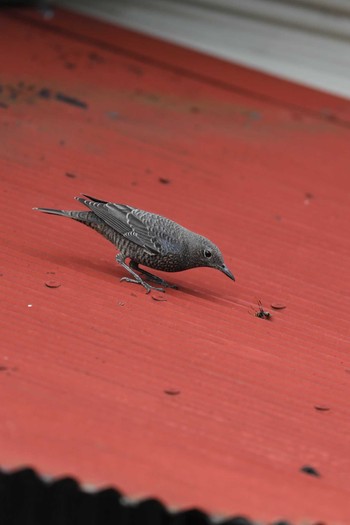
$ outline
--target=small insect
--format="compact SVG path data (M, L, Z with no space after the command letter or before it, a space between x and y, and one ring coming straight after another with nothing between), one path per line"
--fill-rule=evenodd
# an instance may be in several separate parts
M255 316L262 319L269 320L273 317L272 316L270 312L264 310L261 300L258 301L258 306L259 310L254 314Z

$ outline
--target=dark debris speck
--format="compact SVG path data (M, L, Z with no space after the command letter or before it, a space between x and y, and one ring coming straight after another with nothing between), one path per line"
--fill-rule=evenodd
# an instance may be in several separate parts
M117 120L120 116L120 114L116 111L109 111L111 112L107 112L107 116L112 120Z
M316 477L320 477L320 473L313 467L308 465L305 465L300 468L300 471L306 474Z
M325 108L320 111L321 116L327 120L332 121L336 120L337 119L337 115L331 110L327 108Z
M165 185L170 184L171 181L169 181L171 180L163 177L159 177L159 179L158 179L160 183Z
M82 109L87 109L89 105L85 102L70 96L64 94L59 92L58 91L55 95L55 99L61 102L72 105L78 107Z
M65 176L72 179L77 178L77 175L71 172L67 172L66 171Z
M50 90L47 88L43 88L38 92L38 96L42 98L47 99L51 98L52 94L51 90Z
M181 393L180 390L172 389L166 389L165 388L164 393L171 396L175 396L180 394Z
M262 114L260 112L252 110L247 112L247 116L248 116L250 120L261 120L262 118Z
M143 69L139 66L132 64L127 64L126 67L127 70L137 76L141 76L144 74Z
M91 62L98 63L104 63L105 61L105 59L100 55L94 52L90 52L88 55L88 57Z
M304 195L304 203L305 205L309 205L314 198L314 195L310 192L306 192Z

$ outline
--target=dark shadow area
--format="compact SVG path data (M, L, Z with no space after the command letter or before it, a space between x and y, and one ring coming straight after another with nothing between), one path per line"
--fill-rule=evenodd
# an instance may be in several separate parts
M254 525L253 521L239 516L227 519L215 520L200 510L194 509L178 512L169 512L161 502L155 499L150 499L128 503L116 489L108 488L99 490L95 492L85 492L74 479L68 478L46 481L41 478L30 467L7 473L0 471L0 521L2 525L153 525L215 525ZM279 521L270 525L291 525L284 521Z

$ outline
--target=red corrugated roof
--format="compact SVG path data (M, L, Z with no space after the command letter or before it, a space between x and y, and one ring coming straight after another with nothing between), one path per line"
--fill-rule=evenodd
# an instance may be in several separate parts
M1 347L0 464L11 468L27 464L52 475L68 474L97 486L113 484L130 496L155 496L172 506L198 506L214 513L246 515L263 521L283 518L345 524L350 522L350 372L350 264L349 207L350 117L348 102L86 18L58 10L52 21L13 11L1 14L0 48L2 69L0 165L1 173ZM160 303L135 286L118 281L125 274L114 262L115 249L93 231L71 221L32 212L33 205L71 209L79 206L72 198L81 192L161 213L212 239L220 247L238 282L233 283L220 273L205 268L167 276L180 290L168 290ZM260 320L248 311L260 301L274 314L271 321ZM317 470L319 478L299 471L305 464ZM287 309L272 311L272 303L283 303ZM45 286L51 280L61 285L55 289Z

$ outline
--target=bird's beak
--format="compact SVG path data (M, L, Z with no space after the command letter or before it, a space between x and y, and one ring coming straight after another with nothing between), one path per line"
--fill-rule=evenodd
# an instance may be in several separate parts
M235 277L234 276L228 268L224 265L225 266L220 266L218 269L221 271L231 279L234 281L235 281Z

